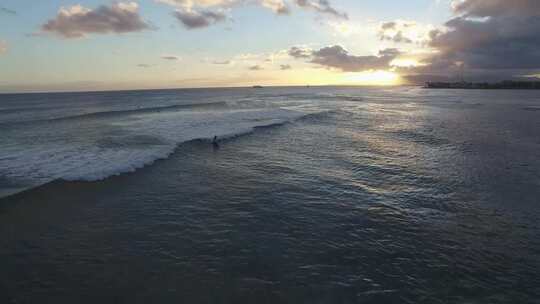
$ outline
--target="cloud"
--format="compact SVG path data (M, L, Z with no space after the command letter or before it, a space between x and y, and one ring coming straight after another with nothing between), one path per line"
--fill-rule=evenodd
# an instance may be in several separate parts
M433 26L425 24L420 24L416 22L412 21L407 21L398 20L394 21L386 22L380 24L377 35L381 41L387 41L397 43L411 44L424 45L429 41L429 34L434 28Z
M3 7L0 7L0 14L15 15L17 14L17 12L13 10Z
M303 8L310 9L322 14L325 14L333 16L337 18L348 19L347 13L338 11L338 10L331 6L330 2L327 0L295 0L295 3L299 6Z
M262 6L271 10L275 13L281 15L285 15L290 13L290 10L286 3L282 0L261 0L260 3Z
M387 49L379 51L378 56L357 56L349 54L349 52L341 46L337 45L325 47L312 52L310 62L320 65L327 68L332 68L347 72L356 72L369 70L388 69L391 61L402 53L396 49Z
M203 28L227 19L223 11L227 11L235 7L247 5L256 5L270 10L274 13L280 15L286 15L290 14L289 2L293 2L301 8L315 11L322 14L332 15L332 16L343 19L348 19L347 14L339 11L330 5L329 0L153 0L156 2L166 4L176 8L175 17L183 23L188 29Z
M280 66L280 70L290 70L292 69L291 65L287 64L283 64L281 65Z
M144 68L149 68L153 66L149 64L148 64L138 64L137 67Z
M162 3L181 8L187 9L191 9L195 7L201 7L205 8L212 7L230 7L239 3L242 0L155 0L155 2Z
M310 48L294 46L289 49L288 54L290 56L297 59L308 58L310 58L312 55L313 50L309 49Z
M397 43L413 43L413 40L409 38L405 37L402 31L398 31L394 34L390 35L384 34L380 35L380 39L383 40L391 41Z
M230 60L225 60L223 61L213 61L212 64L219 65L228 65L232 63Z
M521 17L536 16L540 15L540 1L534 0L514 0L510 1L506 0L461 0L452 2L452 7L455 13L468 17L490 17L513 16Z
M177 56L173 55L164 55L160 57L165 60L177 61L182 59L181 58Z
M118 33L139 32L150 28L149 24L142 20L138 12L138 4L134 2L118 2L108 6L103 5L93 10L77 5L66 8L62 7L55 18L50 20L41 27L42 31L56 34L65 38L81 38L88 34L101 34Z
M255 65L248 68L248 69L252 71L259 71L264 69L259 65Z
M315 50L303 47L291 47L288 52L288 55L296 59L303 59L310 63L316 64L326 68L336 69L345 72L358 72L370 70L385 70L391 68L391 62L404 53L395 48L389 48L379 51L377 55L365 56L358 56L350 54L345 48L339 45L332 45Z
M498 81L508 79L524 80L523 75L536 75L540 69L540 0L453 0L451 4L454 16L444 24L444 27L431 30L426 41L426 45L432 53L420 59L421 65L412 67L396 67L397 71L413 82L441 80L453 80L464 79L470 81Z
M381 30L385 31L388 30L395 30L397 26L397 23L393 21L391 22L387 22L382 24L381 26Z
M430 46L438 50L439 54L430 59L431 65L440 68L447 67L462 63L467 69L488 70L497 70L536 69L540 68L540 0L518 0L514 1L488 0L461 0L452 2L454 11L458 15L445 24L447 30L436 30L431 32Z
M203 28L226 20L225 14L218 12L214 12L206 10L199 11L189 10L176 10L173 14L184 26L187 29L194 29Z
M7 52L8 48L8 44L5 42L0 40L0 54Z
M215 8L224 9L228 9L237 6L249 4L254 4L268 9L279 15L289 14L290 11L288 6L284 0L154 0L157 2L166 4L177 7L183 11L199 11L202 9Z

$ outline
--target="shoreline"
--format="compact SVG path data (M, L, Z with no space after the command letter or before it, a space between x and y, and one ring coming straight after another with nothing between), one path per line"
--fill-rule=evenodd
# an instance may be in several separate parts
M423 88L430 89L457 89L480 90L540 90L540 81L504 81L495 83L481 82L427 82Z

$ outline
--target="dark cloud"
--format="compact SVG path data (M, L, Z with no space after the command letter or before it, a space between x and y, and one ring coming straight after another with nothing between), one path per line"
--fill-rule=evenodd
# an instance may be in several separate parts
M148 64L138 64L137 67L144 68L149 68L153 66L149 64Z
M258 65L255 65L248 68L248 69L252 71L259 71L264 69L262 67Z
M226 20L226 15L221 12L247 5L256 5L270 10L278 15L290 15L290 7L289 3L294 3L299 7L303 9L315 11L321 14L329 15L343 19L349 19L347 14L336 9L330 4L329 0L153 0L156 2L163 3L174 7L178 10L173 15L188 29L204 28Z
M393 59L401 54L401 53L402 52L395 48L386 48L388 49L380 50L379 53L379 58L382 57L390 57Z
M397 25L397 23L392 21L393 22L387 22L382 24L381 27L382 30L392 30L396 29Z
M292 57L298 59L304 59L311 63L317 64L323 67L338 69L345 72L356 72L368 70L383 69L388 69L390 62L400 55L401 53L398 49L390 48L379 51L378 56L359 56L351 55L344 47L337 45L324 47L318 50L314 50L298 47L292 47L287 53Z
M280 64L280 70L290 70L292 69L291 65L286 64L282 64L281 66Z
M321 14L325 14L344 19L348 19L347 13L340 11L332 6L328 0L248 0L154 0L154 1L170 5L189 11L212 8L227 9L239 6L255 4L268 9L279 15L286 15L290 14L290 10L288 2L294 3L301 8L315 11Z
M429 45L439 53L425 61L427 66L415 69L419 73L451 76L462 74L470 80L484 79L499 80L528 74L540 68L540 1L536 0L462 0L453 2L453 8L456 16L447 22L445 30L436 30L431 32Z
M387 49L380 51L377 56L357 56L349 54L344 48L338 45L323 47L319 50L312 52L311 62L329 68L333 68L348 72L356 72L368 70L383 69L387 69L391 61L397 57L400 53L397 49Z
M199 11L189 10L177 10L172 14L188 29L194 29L203 28L226 20L225 14L218 12L214 12L206 10Z
M513 16L517 16L521 17L526 16L536 16L540 15L540 1L534 0L511 0L513 1L505 0L462 0L458 1L453 1L453 11L466 17L490 17Z
M409 38L405 37L402 31L397 31L396 33L392 34L381 33L379 36L379 38L383 41L391 41L397 43L413 43L413 41Z
M440 60L455 62L464 62L468 68L495 69L540 68L540 16L525 18L493 18L483 21L472 20L461 17L454 18L445 24L450 30L446 32L433 32L430 45L442 52Z
M15 15L18 13L15 11L4 7L0 7L0 13L3 14L11 15Z
M299 6L303 8L315 10L318 13L331 15L338 18L344 19L348 19L347 13L338 11L338 10L331 6L328 0L295 0L295 3Z
M85 8L79 5L66 8L61 8L56 17L50 20L41 27L42 31L57 34L65 38L79 38L92 33L97 34L120 33L137 32L151 28L150 25L143 21L138 12L138 5L133 2L118 2L108 6L103 5L93 10Z
M226 60L222 61L213 61L212 64L219 65L227 65L231 64L231 61L229 60Z
M154 0L154 1L170 5L187 10L191 11L198 8L217 8L226 9L238 6L249 4L255 4L271 10L275 13L279 15L284 14L289 14L289 8L284 0Z
M288 52L288 55L294 58L310 58L312 54L312 50L307 48L302 47L298 47L294 46L295 47L291 47Z
M170 60L175 61L180 60L180 57L172 55L165 55L160 57L165 60Z
M378 32L378 36L381 41L390 41L396 43L414 43L418 38L411 34L410 29L416 26L416 23L412 22L394 21L382 23L380 27Z

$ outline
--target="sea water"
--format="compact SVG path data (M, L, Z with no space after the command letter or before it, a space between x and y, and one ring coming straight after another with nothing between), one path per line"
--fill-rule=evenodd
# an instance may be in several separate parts
M536 91L495 91L429 90L416 87L369 88L315 87L309 88L209 89L46 94L0 95L0 191L4 197L0 204L0 301L12 302L260 303L537 303L540 292L540 94ZM210 143L218 135L219 150Z

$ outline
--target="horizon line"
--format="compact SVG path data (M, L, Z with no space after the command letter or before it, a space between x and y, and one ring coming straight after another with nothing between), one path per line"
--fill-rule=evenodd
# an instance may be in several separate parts
M81 93L98 93L119 92L142 91L154 91L177 90L191 90L214 89L251 89L260 90L261 88L254 88L254 86L210 86L206 87L193 87L159 88L122 89L107 89L85 90L54 90L46 91L48 90L40 91L11 91L4 92L0 91L0 95L11 95L34 94L58 94ZM380 85L347 85L343 84L341 85L263 85L262 89L269 88L306 88L329 87L356 87L373 88L396 87L420 87L423 85L417 84L402 84Z

